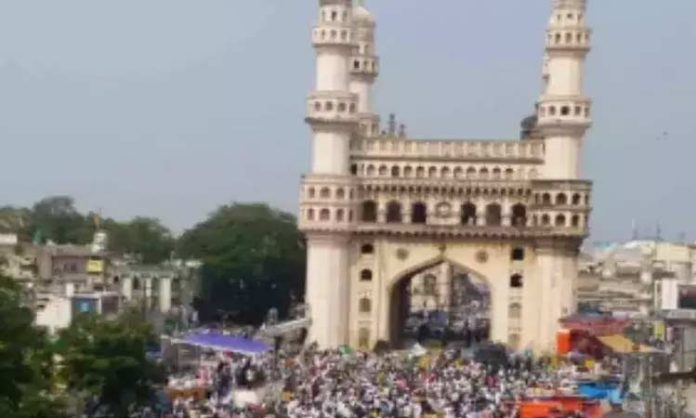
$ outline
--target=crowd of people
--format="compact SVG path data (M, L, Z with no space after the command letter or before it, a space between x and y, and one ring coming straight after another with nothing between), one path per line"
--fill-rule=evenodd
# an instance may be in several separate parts
M369 353L344 351L321 351L309 348L297 355L282 354L248 358L221 357L212 375L212 383L202 398L176 399L171 416L178 418L251 418L271 416L293 418L361 418L365 417L424 418L436 417L453 418L512 418L518 416L518 400L533 391L557 392L567 379L562 372L543 361L533 359L529 356L512 356L503 361L485 362L473 358L464 350L447 350L421 355L414 355L408 352ZM236 401L231 391L253 391L261 386L266 388L261 399L244 403Z

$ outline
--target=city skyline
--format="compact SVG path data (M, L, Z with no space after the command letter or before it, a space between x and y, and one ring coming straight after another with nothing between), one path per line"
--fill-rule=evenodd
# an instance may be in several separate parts
M0 3L0 136L14 153L4 164L2 204L28 205L49 194L73 195L83 210L98 210L121 219L137 215L157 216L178 232L193 225L220 205L233 201L264 201L296 213L298 176L309 167L310 131L303 125L306 93L311 89L313 61L308 29L315 18L314 3L292 4L278 0L232 4L219 0L195 5L182 1L138 3L128 0L115 5L69 0L56 5L43 1L45 14L35 15L31 5ZM689 20L696 5L682 0L655 8L645 4L623 1L590 3L596 48L588 62L588 93L594 100L594 124L585 143L585 176L595 182L592 240L630 239L634 219L644 236L654 232L659 221L665 238L696 238L696 225L689 222L692 185L684 174L696 146L687 140L696 135L696 121L688 118L696 93L690 74L696 59L677 52L687 50L696 33ZM541 90L543 30L550 6L546 0L518 4L439 1L433 7L414 0L401 1L399 7L374 0L368 4L378 18L378 46L382 60L382 74L377 85L377 107L384 120L393 111L416 139L428 132L442 138L517 138L521 119L531 113ZM645 30L646 14L654 25ZM249 182L252 169L258 176Z

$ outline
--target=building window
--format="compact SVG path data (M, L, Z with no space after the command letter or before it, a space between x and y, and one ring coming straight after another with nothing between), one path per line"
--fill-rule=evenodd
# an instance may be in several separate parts
M527 211L525 206L521 204L517 204L512 207L512 222L513 226L518 227L525 227L527 224Z
M388 204L387 209L387 214L386 219L387 223L402 223L402 218L401 203L393 201Z
M370 337L370 330L366 328L361 328L359 331L358 344L361 349L369 349Z
M510 348L514 350L518 350L520 345L520 341L521 339L519 334L510 334L509 336L509 340L508 344Z
M498 204L489 204L486 208L486 226L500 226L502 223L502 207Z
M521 318L522 312L522 308L520 304L518 303L514 303L509 306L509 317L513 319L517 319Z
M556 216L555 222L555 226L558 227L565 227L566 225L566 219L565 215L560 214Z
M523 248L514 248L511 253L511 259L514 261L523 261L525 258L525 252Z
M391 173L392 177L396 178L400 176L400 169L398 166L394 166L393 168L392 166Z
M516 274L511 276L510 281L510 287L515 289L519 289L523 288L523 278L520 274Z
M313 209L308 209L307 212L307 218L309 221L313 221L315 217L315 214Z
M371 244L363 244L361 247L361 254L374 254L374 246Z
M424 277L423 282L423 294L426 296L436 296L437 278L432 275L428 275Z
M329 198L330 196L330 189L325 187L320 190L320 197L323 198Z
M477 209L474 204L469 202L463 205L461 209L461 224L469 226L475 226L476 224L477 213Z
M412 209L411 220L413 224L425 224L427 221L427 209L425 204L421 202L413 203Z
M365 222L373 223L377 221L377 204L373 201L367 201L362 203L362 221Z
M368 269L363 269L360 274L360 281L371 281L373 277L372 271Z
M550 224L550 216L547 214L543 214L541 218L541 222L542 226L549 226Z
M368 297L364 297L360 299L359 305L359 309L361 313L370 313L371 311L371 301Z
M581 204L581 198L580 194L574 194L572 198L572 204L577 206Z
M567 195L562 193L560 194L558 194L556 198L556 204L562 206L567 205L568 202Z
M330 213L329 209L322 209L320 212L319 219L320 217L320 221L329 221L330 219Z

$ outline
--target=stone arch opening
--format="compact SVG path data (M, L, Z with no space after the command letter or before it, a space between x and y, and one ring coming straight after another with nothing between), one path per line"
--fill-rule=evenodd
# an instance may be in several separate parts
M486 206L486 226L500 226L502 223L502 206L496 203L493 203Z
M424 345L437 340L445 344L452 342L470 346L489 340L491 325L490 315L491 299L491 291L488 281L478 274L465 267L445 259L438 259L409 271L398 278L391 289L389 307L389 329L390 341L393 347L407 347L416 342Z
M376 202L372 201L367 201L362 203L361 218L363 222L373 223L377 221L377 206Z
M372 303L370 298L366 296L360 299L359 304L359 310L361 314L367 314L371 313L372 309Z
M561 193L557 195L556 200L556 204L560 206L564 206L568 204L568 198L566 194L565 193Z
M323 209L321 209L319 215L319 220L322 221L329 221L330 219L330 210L325 208Z
M521 204L517 204L512 207L512 222L513 226L518 227L525 227L528 221L527 214L527 210L525 205Z
M386 222L389 223L402 223L402 208L400 203L396 201L392 201L388 203L387 207Z
M476 226L477 211L477 207L473 203L469 202L461 206L461 224L469 226Z
M427 208L424 202L418 202L413 204L412 208L411 219L411 223L416 224L425 224L427 221Z

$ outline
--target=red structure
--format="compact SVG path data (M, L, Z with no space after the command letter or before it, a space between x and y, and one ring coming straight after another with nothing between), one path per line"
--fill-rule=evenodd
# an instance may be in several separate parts
M561 319L560 322L564 329L560 331L557 337L557 353L563 355L572 351L582 353L597 359L604 357L606 349L597 337L622 334L627 327L631 325L632 321L627 319L620 319L605 315L574 315Z
M566 416L570 413L583 413L586 418L601 418L602 414L600 403L596 401L592 401L582 397L576 396L556 396L548 398L540 398L527 400L520 403L520 418L561 418Z

